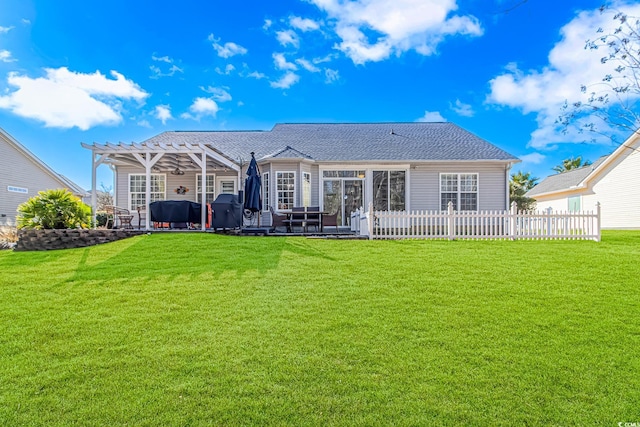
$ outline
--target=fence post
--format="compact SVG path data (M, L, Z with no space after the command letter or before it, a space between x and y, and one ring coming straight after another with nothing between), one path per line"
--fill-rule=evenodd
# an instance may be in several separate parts
M596 210L597 220L596 218L597 226L597 236L596 241L599 242L601 241L601 206L600 202L596 202Z
M453 205L452 201L448 201L448 234L449 240L454 240L455 238L455 221L454 214Z
M518 211L517 204L516 200L511 203L510 210L510 222L509 227L510 225L510 230L511 240L516 240L517 226L517 217Z

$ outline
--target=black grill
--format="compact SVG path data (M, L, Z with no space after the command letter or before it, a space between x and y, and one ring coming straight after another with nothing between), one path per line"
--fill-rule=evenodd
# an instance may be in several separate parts
M242 204L239 200L238 196L234 194L220 194L211 205L212 209L212 221L211 228L216 229L227 229L240 228L242 224Z

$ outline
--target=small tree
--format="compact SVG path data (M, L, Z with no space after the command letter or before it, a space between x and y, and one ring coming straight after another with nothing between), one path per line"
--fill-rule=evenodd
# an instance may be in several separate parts
M111 187L107 187L101 182L101 189L96 191L97 201L97 205L96 207L98 212L105 211L107 206L113 205L113 196Z
M577 100L566 100L564 110L557 120L566 133L573 125L581 132L590 132L595 142L599 135L610 137L614 142L618 133L626 135L640 130L640 35L640 19L617 10L613 10L607 6L603 6L599 9L602 14L611 13L613 27L605 29L601 28L594 29L594 37L585 41L585 50L601 52L600 62L603 68L602 78L598 81L583 82L580 88L584 98Z
M88 228L91 222L91 208L66 189L42 190L35 196L18 206L17 224L19 228L48 229Z
M529 172L525 173L520 171L511 175L511 179L509 183L510 195L510 202L516 202L519 209L524 210L530 210L534 209L536 203L535 199L524 196L527 192L537 184L538 178L532 177Z
M583 161L581 156L577 156L579 157L573 158L565 159L561 164L557 165L552 168L555 172L560 173L590 165L591 165L591 162L587 160Z

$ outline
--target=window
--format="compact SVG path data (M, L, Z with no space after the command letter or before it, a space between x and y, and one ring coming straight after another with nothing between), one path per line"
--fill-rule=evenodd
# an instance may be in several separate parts
M293 208L295 201L295 172L276 172L277 210L289 210Z
M129 209L133 210L140 206L144 206L146 203L146 174L129 174ZM165 199L165 175L159 174L151 174L150 189L151 193L150 202Z
M373 171L373 200L374 210L393 211L400 211L405 210L405 191L406 171Z
M440 210L447 210L449 201L453 203L453 209L456 211L476 211L478 208L478 174L440 174L440 180L441 202Z
M211 175L207 174L206 177L206 185L205 189L206 195L206 203L210 203L214 202L215 198L215 175ZM196 201L201 204L202 195L201 197L202 189L202 175L198 174L196 177Z
M266 172L262 174L262 178L263 198L263 209L264 211L268 211L270 207L270 189L269 174L270 173Z
M231 194L235 194L235 180L221 180L220 182L219 189L219 193L222 194L227 193Z
M568 198L568 211L571 212L579 212L581 209L581 196L572 196Z
M361 178L359 179L365 178L365 170L324 170L323 173L323 178Z
M302 186L303 206L307 207L311 205L311 174L307 172L303 172L302 176L303 178L302 182Z

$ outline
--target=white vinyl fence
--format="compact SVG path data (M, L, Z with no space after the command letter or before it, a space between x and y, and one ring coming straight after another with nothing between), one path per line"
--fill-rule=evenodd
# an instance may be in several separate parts
M568 212L540 211L518 211L514 201L509 211L455 212L450 201L447 212L435 211L374 211L371 203L367 211L356 211L351 216L351 229L363 236L367 236L371 239L495 239L576 239L600 241L600 203L596 205L595 211Z

